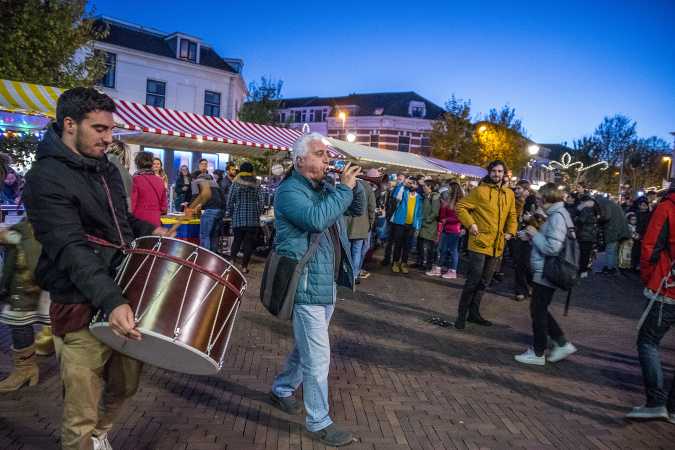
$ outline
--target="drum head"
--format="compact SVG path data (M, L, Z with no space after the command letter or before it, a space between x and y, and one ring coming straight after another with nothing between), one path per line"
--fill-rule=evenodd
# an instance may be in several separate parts
M172 340L161 334L139 328L142 335L142 341L136 341L122 338L113 333L112 329L107 322L98 322L90 325L90 332L98 339L115 350L126 355L144 362L167 370L196 375L216 375L220 369L220 364L211 358L177 340Z

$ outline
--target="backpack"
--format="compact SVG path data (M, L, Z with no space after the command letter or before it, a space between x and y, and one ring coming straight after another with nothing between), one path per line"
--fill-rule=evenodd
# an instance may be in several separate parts
M579 246L576 237L575 226L570 226L562 213L556 212L562 216L567 227L566 239L561 250L557 255L550 256L546 256L543 271L543 277L554 286L563 290L568 291L577 284L579 277Z

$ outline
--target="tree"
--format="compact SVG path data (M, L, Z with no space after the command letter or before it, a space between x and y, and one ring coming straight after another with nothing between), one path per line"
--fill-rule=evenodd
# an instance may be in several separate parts
M595 130L593 135L597 143L592 156L598 159L607 161L611 166L615 166L624 161L626 154L637 138L636 129L636 122L632 122L628 117L618 114L611 117L605 117L602 122Z
M274 81L265 77L261 77L259 84L254 81L249 84L249 91L247 96L247 100L240 109L238 117L241 121L267 125L280 125L278 118L277 111L280 105L282 96L281 92L283 84L282 80ZM262 157L250 159L257 173L270 173L271 169L271 160L272 152L266 150Z
M486 120L491 123L514 131L522 136L526 136L526 131L522 125L521 120L516 117L515 108L511 108L508 104L504 106L498 112L496 109L492 108L487 115Z
M277 113L282 97L281 92L283 84L282 80L274 81L265 77L261 77L259 84L254 81L249 84L249 90L247 100L240 109L239 114L239 120L246 122L250 122L260 124L275 125L279 124Z
M663 157L671 157L668 143L662 139L655 136L647 138L639 138L635 140L631 147L631 152L626 161L626 173L632 187L640 187L661 186L663 179L669 178L667 173L668 167L668 160L664 161Z
M104 37L108 30L97 25L91 15L86 12L86 0L3 0L0 16L0 78L68 88L80 85L91 86L106 73L104 55L93 52L93 42Z
M502 159L515 174L530 160L526 149L527 141L525 137L525 130L520 119L516 117L515 109L505 105L501 110L491 109L486 117L485 121L478 128L475 136L481 150L478 162L482 165L496 159Z
M471 122L471 102L456 98L454 93L451 98L445 105L446 111L440 119L434 122L430 137L433 156L443 159L463 163L472 163L476 162L479 148L473 138L474 128Z

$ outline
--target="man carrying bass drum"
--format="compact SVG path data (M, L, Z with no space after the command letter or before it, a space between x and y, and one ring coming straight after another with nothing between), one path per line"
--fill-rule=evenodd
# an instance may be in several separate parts
M36 271L36 279L41 288L51 293L50 315L64 393L64 408L61 444L63 449L111 448L106 435L111 428L125 401L137 391L142 363L114 351L93 336L87 328L93 316L99 310L105 314L113 331L120 336L140 341L142 335L136 330L133 311L114 280L116 269L124 257L118 247L128 244L136 237L153 234L167 236L169 231L132 217L128 211L124 187L118 168L109 162L105 153L112 140L114 103L111 98L91 88L78 87L64 92L58 99L55 122L50 127L38 148L36 161L27 175L24 196L28 216L42 249Z

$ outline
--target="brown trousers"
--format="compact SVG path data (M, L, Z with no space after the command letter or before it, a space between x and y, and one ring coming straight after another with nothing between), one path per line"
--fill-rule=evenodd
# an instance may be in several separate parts
M92 436L100 436L111 429L124 404L137 390L143 363L118 353L99 341L86 328L75 332L68 333L62 338L54 336L56 354L60 364L60 374L63 386L64 406L62 429L62 449L67 450L88 450L92 448Z

